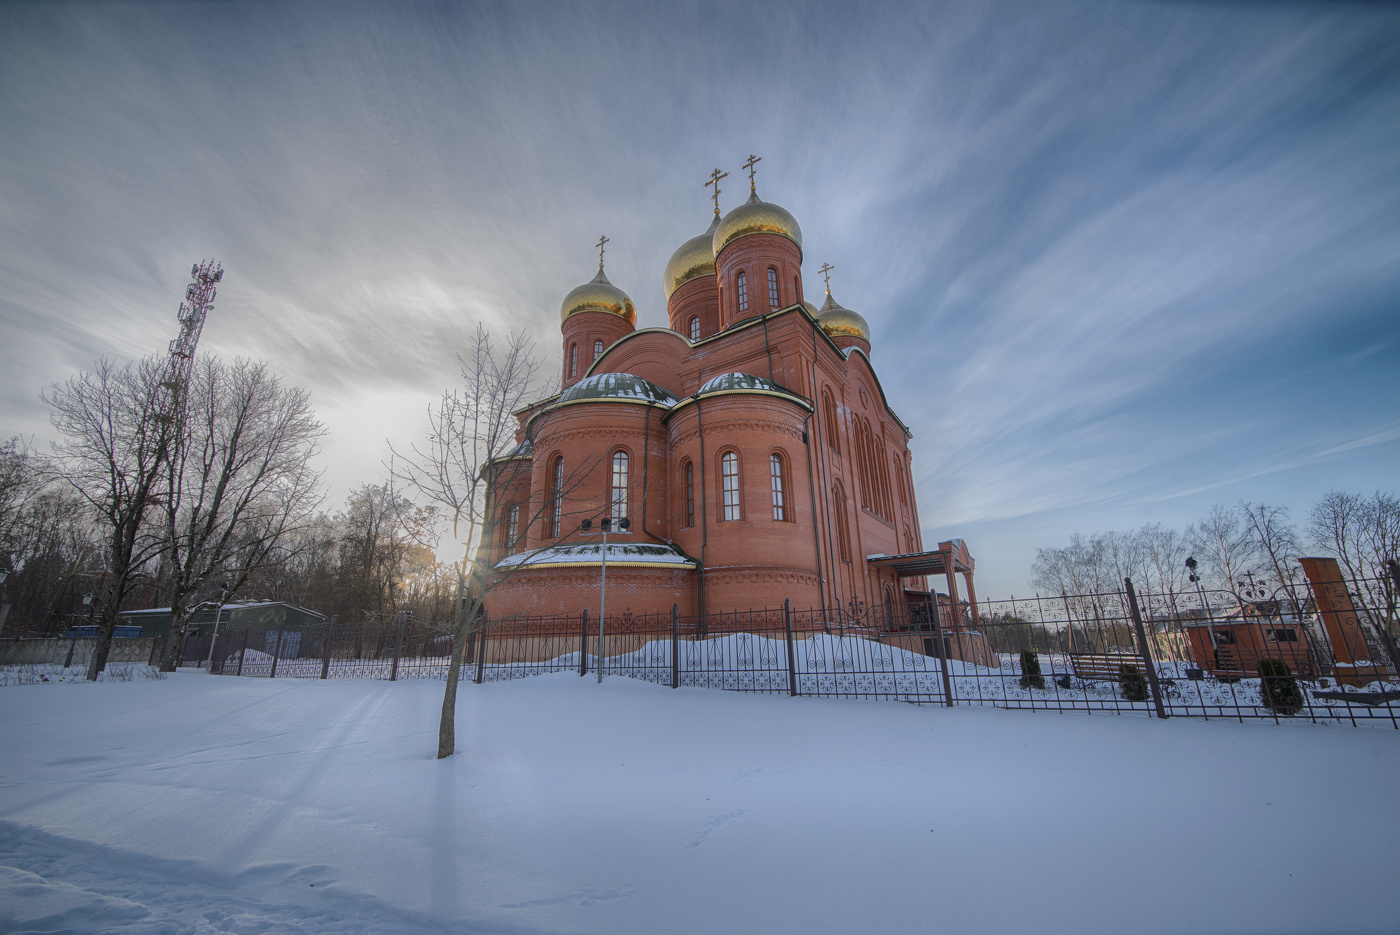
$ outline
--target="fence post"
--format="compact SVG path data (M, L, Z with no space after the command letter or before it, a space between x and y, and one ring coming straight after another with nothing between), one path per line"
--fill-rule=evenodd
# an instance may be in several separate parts
M483 680L486 648L485 643L485 637L486 615L484 610L478 610L477 621L477 664L475 678L476 684L481 684Z
M284 629L282 625L279 625L277 638L271 666L269 678L275 679L276 671L282 645Z
M331 646L334 630L334 626L337 618L334 614L326 625L326 632L324 637L322 669L320 678L325 681L328 677L331 655Z
M679 677L678 636L678 605L673 603L671 618L671 687L674 689L678 687Z
M238 667L237 665L236 676L241 676L244 661L246 654L246 650L249 637L250 626L245 626L244 638L240 649Z
M947 659L948 648L944 641L941 625L938 595L935 589L931 595L930 618L933 629L936 652L940 662L941 676L944 688L945 706L950 707L955 705L949 664Z
M787 653L787 664L789 679L789 689L790 697L795 697L798 693L796 677L794 639L791 622L790 598L784 601L783 615L785 630Z
M586 651L588 631L588 611L586 608L582 614L582 624L580 644L580 652L579 673L580 677L584 676L587 672L586 659Z
M1129 603L1129 607L1135 628L1140 655L1143 661L1158 718L1165 720L1168 716L1164 707L1158 679L1148 643L1134 587L1130 579L1125 577L1124 581Z
M390 681L396 681L400 660L406 619L404 613L400 612L398 615L398 623L396 634L395 644L390 676Z
M1396 641L1390 632L1389 621L1385 620L1378 629L1384 642L1385 648L1397 675L1400 676L1400 647L1397 647ZM1386 563L1396 596L1400 596L1400 562L1394 559L1389 559Z

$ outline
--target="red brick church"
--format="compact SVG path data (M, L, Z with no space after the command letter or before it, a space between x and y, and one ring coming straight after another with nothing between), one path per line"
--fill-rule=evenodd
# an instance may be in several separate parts
M675 251L663 272L670 327L637 328L635 304L603 273L602 252L596 277L571 291L562 302L563 371L560 394L521 410L516 449L499 461L492 498L501 518L491 559L502 578L485 602L491 618L563 613L599 606L602 519L610 520L607 562L608 611L710 613L780 606L785 598L802 609L848 607L854 596L868 609L898 609L928 600L925 574L945 575L954 606L959 603L957 576L963 576L973 609L972 560L959 539L924 552L911 469L910 432L887 398L872 363L871 331L863 316L836 303L828 287L820 309L804 298L802 231L789 210L758 199L751 160L749 200L721 217L716 170L714 221Z

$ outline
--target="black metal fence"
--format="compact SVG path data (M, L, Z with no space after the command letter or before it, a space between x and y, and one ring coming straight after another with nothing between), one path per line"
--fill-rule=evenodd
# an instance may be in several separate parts
M1042 710L1211 718L1334 721L1400 727L1400 692L1394 606L1369 606L1353 596L1349 612L1340 611L1305 585L1267 596L1195 589L1182 593L1136 592L1129 583L1121 591L983 602L976 607L852 608L834 612L789 607L692 617L679 614L609 614L601 626L591 613L485 621L464 647L463 678L481 683L558 672L624 676L662 684L752 692ZM446 625L401 619L357 624L329 623L305 630L245 629L221 633L212 653L214 673L263 677L336 678L445 678L452 648ZM1345 593L1376 593L1364 583L1345 582ZM204 658L208 641L185 657Z

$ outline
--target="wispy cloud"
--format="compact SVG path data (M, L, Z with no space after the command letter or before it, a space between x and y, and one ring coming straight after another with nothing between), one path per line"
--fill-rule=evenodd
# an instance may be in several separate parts
M835 5L675 6L366 5L8 6L0 9L0 297L2 432L43 430L37 389L104 355L131 356L163 349L190 262L216 254L230 270L204 338L210 350L259 356L307 387L345 436L334 443L332 478L342 488L377 471L384 436L410 432L422 405L455 375L454 350L478 320L497 330L523 328L553 350L559 299L593 270L589 243L608 232L610 277L635 297L643 325L665 323L660 271L673 248L709 223L703 176L761 153L760 193L791 208L803 226L808 270L831 260L837 297L872 321L876 362L893 403L914 430L921 505L927 527L1049 514L1079 505L1131 512L1147 501L1182 510L1264 473L1327 462L1381 485L1394 453L1400 322L1400 13L1380 5L1100 4L848 7ZM1345 413L1333 442L1314 431ZM723 203L745 194L735 171Z

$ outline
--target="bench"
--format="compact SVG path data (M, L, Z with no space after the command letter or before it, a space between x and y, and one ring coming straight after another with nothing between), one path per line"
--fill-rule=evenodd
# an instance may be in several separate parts
M1142 659L1138 654L1120 653L1070 653L1069 657L1076 677L1086 681L1097 680L1108 680L1115 681L1119 679L1121 667L1125 665L1132 666L1146 678L1146 672Z

